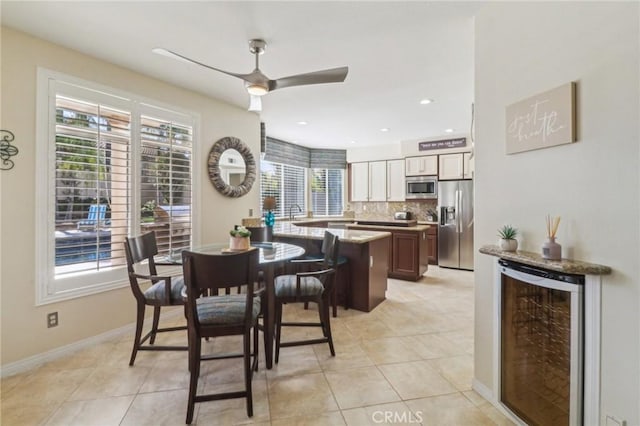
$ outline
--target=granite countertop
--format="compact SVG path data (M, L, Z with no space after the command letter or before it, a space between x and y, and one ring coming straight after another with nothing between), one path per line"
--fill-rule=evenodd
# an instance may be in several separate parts
M324 236L324 232L327 228L321 228L305 226L296 226L296 224L291 222L277 222L274 226L274 236L307 239L311 239L322 240ZM361 244L392 236L389 232L368 231L344 229L327 229L332 233L336 235L340 238L341 242L345 242Z
M418 224L421 225L431 225L436 226L440 223L437 221L418 221Z
M373 228L382 230L397 231L414 231L418 232L427 230L432 225L419 224L412 226L399 226L385 225L383 224L391 221L379 221L382 223L379 225L375 225L369 224L361 225L357 223L355 224L350 224L346 225L348 229L369 228ZM366 222L375 222L370 220L366 220Z
M607 266L589 263L581 261L568 259L562 259L558 261L543 259L541 254L532 252L522 251L511 252L502 250L496 245L484 245L479 249L480 253L486 254L532 266L559 272L575 274L592 275L606 275L611 273L611 268Z

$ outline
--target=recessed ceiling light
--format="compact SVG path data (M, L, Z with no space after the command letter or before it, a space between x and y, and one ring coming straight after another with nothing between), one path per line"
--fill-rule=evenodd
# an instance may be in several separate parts
M433 102L435 102L431 99L425 99L427 98L420 100L420 104L425 105L429 104Z
M451 133L455 130L453 129L450 128L443 130L447 133Z
M390 130L387 128L381 128L380 131L383 132L387 132Z
M302 126L309 124L305 121L298 121L297 124L300 125L304 125Z
M351 140L350 142L351 144L355 144L357 142L355 140Z

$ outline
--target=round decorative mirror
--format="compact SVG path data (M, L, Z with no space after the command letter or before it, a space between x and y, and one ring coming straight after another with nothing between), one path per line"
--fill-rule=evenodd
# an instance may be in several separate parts
M217 190L224 195L231 197L239 197L245 195L251 189L256 177L256 165L254 157L248 146L243 143L240 139L233 137L224 137L216 142L211 149L208 158L208 169L209 177L212 183Z

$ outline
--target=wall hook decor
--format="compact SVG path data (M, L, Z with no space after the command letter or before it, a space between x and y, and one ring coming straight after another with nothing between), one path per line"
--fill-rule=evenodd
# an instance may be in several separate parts
M0 140L0 170L11 170L14 166L14 162L9 158L17 155L19 151L17 147L11 145L11 142L15 139L14 135L11 131L5 130L0 130L1 139Z

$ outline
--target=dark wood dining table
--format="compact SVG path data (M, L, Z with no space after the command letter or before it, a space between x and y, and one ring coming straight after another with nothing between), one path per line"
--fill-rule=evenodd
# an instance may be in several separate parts
M264 314L264 333L265 361L267 369L271 369L273 365L273 354L275 319L275 295L274 282L275 270L290 260L303 256L305 253L305 249L299 246L293 244L278 242L251 242L251 246L259 249L259 268L263 271L266 288L266 296L267 300L266 307ZM220 243L192 247L188 250L198 253L209 254L223 254L228 248L228 244ZM171 255L157 256L155 260L157 265L179 265L182 261L182 256L180 251L174 251Z

